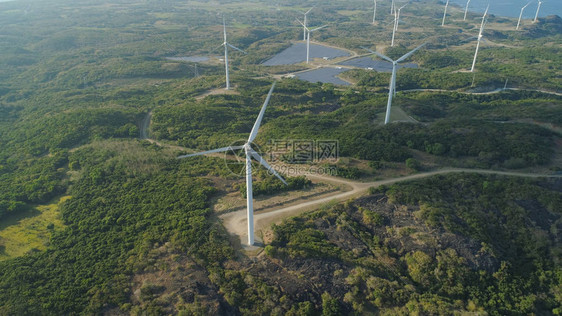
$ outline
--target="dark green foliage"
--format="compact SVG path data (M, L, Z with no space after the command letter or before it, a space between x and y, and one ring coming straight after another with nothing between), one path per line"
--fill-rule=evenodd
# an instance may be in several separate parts
M268 68L258 65L300 37L300 30L284 32L294 25L294 10L272 10L266 2L248 4L238 0L220 1L232 11L227 23L231 43L246 50L249 54L232 53L232 80L239 94L215 94L197 98L210 90L224 87L224 68L219 63L197 64L200 76L195 79L194 64L166 60L167 56L218 55L221 18L216 16L216 6L207 2L155 1L74 1L1 2L0 16L0 219L63 194L73 195L61 208L65 229L48 226L52 234L48 251L31 250L27 255L0 263L0 315L65 315L115 313L156 315L170 313L160 299L168 294L162 285L146 283L140 290L140 306L131 306L133 276L157 268L149 253L166 245L173 253L188 257L221 293L213 302L230 306L227 314L334 315L385 310L389 314L447 314L465 310L495 314L561 313L560 300L562 277L552 236L559 231L558 221L543 212L532 218L536 202L551 212L562 209L558 194L551 192L552 183L506 183L493 179L431 182L407 192L409 187L393 187L387 194L398 200L424 201L417 216L432 229L458 232L482 242L482 256L506 262L490 271L474 271L457 250L419 251L432 259L413 251L410 270L405 254L395 251L391 236L380 233L393 218L377 210L342 207L291 221L275 228L278 239L264 250L270 259L288 258L317 260L310 270L338 260L345 263L345 294L334 290L338 285L308 280L307 292L290 293L265 276L227 261L235 258L226 236L207 207L214 190L203 177L229 175L217 159L203 158L176 162L170 150L130 139L138 137L140 120L153 109L152 135L184 146L207 149L246 139L272 80L249 79L303 69L300 65ZM359 81L355 88L340 89L328 84L312 84L290 79L279 82L256 142L263 146L271 139L339 140L340 155L380 162L404 162L417 150L445 158L467 158L469 166L517 168L549 162L554 134L530 125L492 122L527 119L561 125L560 98L534 92L511 92L482 96L454 94L400 93L394 103L429 125L381 124L390 74L356 70L346 75ZM550 43L559 41L559 20L548 18L519 33L501 32L486 34L500 45L482 50L477 76L456 71L469 66L471 53L451 47L462 44L462 38L445 30L438 31L430 51L419 51L412 59L422 68L399 70L398 90L424 88L460 89L473 85L489 90L502 87L507 77L511 86L558 90L560 51ZM388 41L388 35L382 26L365 27L365 11L351 16L337 12L349 9L348 2L331 0L313 12L317 21L332 21L339 27L322 30L314 39L356 50L366 43ZM399 56L427 37L427 33L413 32L388 54ZM256 183L256 191L269 194L285 187L266 176ZM425 27L433 7L418 6L420 17L412 26ZM197 298L183 313L211 314ZM293 189L305 189L311 183L303 178L289 178ZM317 229L323 225L337 225L337 236ZM337 241L355 239L354 248L345 248ZM356 178L357 170L349 167L341 175ZM304 6L303 1L289 0L284 5ZM415 237L415 228L399 231ZM509 50L512 39L525 39ZM6 250L0 239L0 252Z
M269 195L281 192L296 190L301 190L309 188L312 184L311 180L307 179L305 176L289 177L285 178L287 185L283 183L276 177L270 174L266 171L261 171L255 175L259 180L253 182L253 192L254 196ZM245 183L240 186L239 192L246 198L246 187Z
M322 294L322 316L335 316L340 315L341 311L340 310L338 301L332 297L329 293L326 292Z
M112 153L92 155L92 151L82 150L73 154L72 160L80 161L85 176L71 189L72 198L63 205L62 214L66 229L53 233L50 248L46 251L0 263L0 287L4 289L0 294L3 307L2 314L35 314L45 311L55 314L73 314L82 311L97 313L107 304L117 306L128 301L129 281L132 273L141 270L147 263L134 258L141 258L156 245L171 241L174 248L213 264L229 257L232 253L216 239L209 239L209 234L217 229L211 226L207 201L214 190L203 181L192 177L176 160L161 161L166 165L166 170L155 175L136 175ZM159 289L146 288L142 294L146 300Z
M302 256L325 257L338 257L345 256L343 250L326 240L325 233L313 229L313 225L297 220L287 222L279 226L273 225L276 238L272 245L273 247L277 247L277 254L281 256L297 257Z
M359 313L375 308L383 314L449 314L457 312L486 312L492 315L558 313L562 302L554 293L559 293L561 270L558 255L560 251L556 226L562 216L562 188L557 180L530 180L469 174L451 174L408 183L400 183L384 189L391 205L374 204L384 212L400 208L403 203L415 205L415 217L423 221L415 226L423 232L435 231L436 241L449 243L452 237L458 242L465 238L476 244L482 245L480 250L458 245L448 248L425 243L421 237L416 240L418 245L410 244L412 236L401 235L401 241L393 242L388 238L393 230L407 228L398 225L409 216L398 215L398 219L391 219L380 228L369 219L380 212L373 209L373 202L382 199L379 195L286 221L283 225L274 226L275 236L269 255L280 259L310 262L323 258L323 264L330 262L345 262L350 270L346 280L349 290L345 295L331 296ZM468 261L478 257L496 261L494 265L485 267ZM362 251L347 252L335 247L348 248L351 244L353 249L360 247ZM427 213L439 210L437 221L432 221ZM322 295L324 301L329 295Z
M3 214L20 210L28 203L42 203L65 191L67 184L63 180L66 166L68 162L68 149L96 139L119 137L138 137L138 131L135 124L138 117L133 110L96 109L95 110L76 110L48 116L44 118L30 119L13 124L12 128L3 133L6 143L0 143L0 167L0 218Z
M407 167L415 171L419 170L420 166L420 162L413 158L407 158L405 162Z
M549 95L528 91L508 91L486 95L470 95L459 93L421 93L405 95L408 100L404 102L406 108L413 113L416 118L425 121L432 121L440 118L459 119L469 117L492 120L505 123L525 119L531 119L536 121L558 125L562 123L562 110L555 105L560 103L562 98L554 95Z
M550 257L547 246L550 242L546 236L532 234L534 230L525 226L531 218L536 220L541 216L551 220L555 217L560 215L562 208L562 196L555 191L546 190L533 183L523 179L497 179L493 177L486 179L482 176L468 175L459 181L457 176L439 176L429 180L397 185L387 190L387 195L393 200L401 203L422 205L420 210L422 218L426 219L431 226L445 227L453 232L465 234L490 245L495 254L499 254L513 262L529 264L533 260L541 261ZM525 208L529 201L537 201L541 206L542 215L529 213ZM540 228L550 230L548 222L537 222ZM444 197L437 200L432 198L439 191ZM524 251L527 255L526 259L519 255ZM462 200L470 204L458 202Z
M382 225L384 221L384 217L380 214L374 211L360 207L357 209L362 213L363 217L362 218L362 222L367 225L380 226Z
M67 153L62 151L50 156L45 156L38 159L33 159L29 156L24 160L9 159L4 167L0 172L0 216L13 212L17 212L27 208L26 203L35 203L46 202L55 196L64 192L66 186L62 181L64 174L64 170L60 168L65 165L67 160Z
M326 164L328 165L324 165L328 168L335 168L336 172L337 172L337 176L349 179L358 179L361 177L362 173L360 169L356 167L347 167L340 165L332 165Z

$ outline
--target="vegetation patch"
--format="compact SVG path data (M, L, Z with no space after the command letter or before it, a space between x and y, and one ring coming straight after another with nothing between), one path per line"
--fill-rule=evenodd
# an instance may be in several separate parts
M60 205L72 197L64 196L47 205L39 205L22 212L8 216L2 220L0 228L0 244L3 248L0 252L0 260L4 260L22 256L26 254L45 250L48 247L51 235L56 230L63 229L64 226L59 211Z

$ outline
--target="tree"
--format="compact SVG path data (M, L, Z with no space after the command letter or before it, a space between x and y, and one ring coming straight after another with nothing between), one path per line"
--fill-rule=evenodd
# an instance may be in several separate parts
M412 158L408 158L406 161L406 165L407 167L416 171L418 171L420 167L420 164L416 159Z
M321 297L322 297L322 315L325 316L333 316L340 315L340 310L338 301L332 297L329 293L325 292L324 292Z

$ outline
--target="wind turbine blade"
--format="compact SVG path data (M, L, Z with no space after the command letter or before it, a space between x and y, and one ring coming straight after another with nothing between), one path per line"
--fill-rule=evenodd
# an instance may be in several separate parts
M406 59L411 56L411 55L422 47L426 45L428 43L424 43L417 47L413 50L401 57L396 61L398 63Z
M225 19L223 15L223 27L224 39L224 43L228 42L227 41L227 37L226 30Z
M315 6L312 7L307 11L303 14L306 15L311 12L311 10L315 8Z
M231 146L227 147L211 150L197 153L184 155L178 156L177 159L180 159L190 157L197 156L214 153L225 152L229 150L236 150L244 148L243 146Z
M228 43L227 44L228 46L245 54L247 54L246 52Z
M391 23L395 24L397 22L394 20L391 21L384 24L386 26L391 24Z
M249 152L253 158L257 160L260 164L264 166L268 171L274 175L281 181L286 185L288 185L288 183L278 174L274 168L270 165L256 152L253 149L250 151Z
M360 47L362 48L372 53L372 54L376 54L377 56L390 62L393 63L394 61L388 57L382 54L377 52L364 47Z
M296 17L296 21L300 23L302 26L306 28L306 25L297 18Z
M213 52L223 47L225 44L224 43L222 44L221 45L217 47L210 51L212 51Z
M274 82L270 89L265 101L260 112L256 121L251 131L250 135L248 139L248 143L252 142L256 137L264 115L266 108L270 100L273 91L276 84L276 82Z
M319 30L328 26L329 25L323 25L323 26L315 28L309 31L309 32L313 32Z

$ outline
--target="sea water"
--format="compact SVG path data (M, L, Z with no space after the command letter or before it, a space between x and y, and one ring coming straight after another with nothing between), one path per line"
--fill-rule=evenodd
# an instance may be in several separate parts
M537 0L471 0L469 6L469 12L483 13L489 3L490 7L488 12L498 16L519 17L520 11L523 6L529 2L532 2L529 6L525 8L523 15L524 19L534 18L538 4ZM550 15L557 15L562 17L562 0L544 0L539 11L539 17L544 17ZM466 6L467 0L450 0L450 2L458 5L463 8Z

